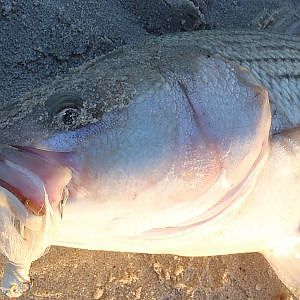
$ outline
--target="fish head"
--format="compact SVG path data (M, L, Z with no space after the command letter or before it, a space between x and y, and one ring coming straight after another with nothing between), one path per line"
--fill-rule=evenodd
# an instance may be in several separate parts
M267 92L247 71L239 66L189 47L160 47L154 42L131 49L123 48L103 57L98 58L15 100L0 111L0 179L1 193L0 210L1 216L0 231L6 238L0 242L0 250L13 262L14 272L8 272L3 282L9 295L12 284L22 285L22 278L28 277L28 265L41 254L51 242L44 225L48 215L61 213L61 204L67 188L70 192L70 204L82 201L82 208L90 207L92 213L105 212L103 216L112 220L127 217L135 220L140 219L139 226L146 230L155 227L166 227L183 222L216 207L214 215L221 214L225 204L236 198L248 177L253 173L268 149L268 138L271 118ZM16 271L15 265L23 267Z
M251 75L248 70L217 57L191 49L184 48L179 51L171 49L157 50L153 56L150 48L146 50L142 47L132 50L121 49L107 56L101 57L76 69L48 85L34 91L1 112L1 144L17 145L19 152L25 151L27 155L40 156L44 160L71 170L74 192L80 188L84 188L88 198L120 204L136 201L141 209L149 208L156 210L166 209L190 199L195 199L214 187L221 177L226 184L222 188L230 190L245 178L261 154L267 152L268 138L271 119L267 92ZM69 182L65 174L63 182Z

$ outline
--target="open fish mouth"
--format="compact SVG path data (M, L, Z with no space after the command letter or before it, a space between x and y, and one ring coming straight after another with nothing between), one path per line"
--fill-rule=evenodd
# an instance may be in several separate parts
M53 154L50 152L29 147L25 147L5 145L0 145L0 186L12 193L31 213L37 216L41 216L45 215L45 202L47 197L51 206L54 210L58 209L62 202L67 196L67 186L71 178L71 169L65 165L61 163L59 154ZM62 157L68 155L63 152Z
M68 153L60 153L48 151L30 147L6 145L1 144L0 147L0 231L1 235L0 252L6 256L9 261L6 273L1 283L1 289L4 294L10 297L18 297L30 288L31 284L29 276L29 269L31 261L40 257L49 245L52 231L55 229L59 215L62 216L62 206L65 202L68 196L68 185L71 179L71 167L67 166Z

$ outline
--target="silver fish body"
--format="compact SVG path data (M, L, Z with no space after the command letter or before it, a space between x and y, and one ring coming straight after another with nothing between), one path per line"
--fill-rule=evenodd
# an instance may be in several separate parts
M279 264L276 255L270 251L278 247L278 240L298 241L299 207L297 200L298 148L298 133L284 133L269 140L271 119L268 92L273 109L273 133L298 126L300 121L299 106L300 39L267 33L235 32L229 33L209 31L167 36L149 40L132 48L125 47L90 62L53 81L48 85L33 91L0 112L1 143L5 144L0 150L0 179L9 191L2 191L1 210L2 217L1 230L7 237L6 243L10 242L7 232L21 235L26 241L35 243L35 252L24 261L23 252L29 253L23 239L10 248L25 247L18 258L10 254L5 244L0 249L12 260L28 272L28 264L42 254L46 246L52 244L93 249L158 253L174 253L182 255L208 255L250 251L264 252L276 268ZM289 246L289 265L298 265L290 277L284 268L282 279L291 281L290 286L298 290L300 281L290 279L299 273L296 245ZM293 191L288 198L288 205L282 202L283 179ZM36 235L45 236L48 231L44 224L52 226L51 220L58 225L58 230L41 241ZM4 286L10 286L14 281L20 284L20 276L7 275ZM66 187L71 195L63 208L59 199ZM20 231L20 222L10 222L6 214L16 216L24 226ZM28 180L35 181L30 191L25 190ZM41 199L27 199L35 190ZM60 215L64 216L61 222L56 221ZM269 179L271 189L266 188Z

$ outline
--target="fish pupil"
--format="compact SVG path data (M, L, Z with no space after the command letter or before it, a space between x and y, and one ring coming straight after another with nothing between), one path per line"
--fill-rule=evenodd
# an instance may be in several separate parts
M68 108L70 109L65 109L63 112L62 116L62 120L65 125L71 125L76 123L76 119L78 116L78 111L76 109L72 109Z

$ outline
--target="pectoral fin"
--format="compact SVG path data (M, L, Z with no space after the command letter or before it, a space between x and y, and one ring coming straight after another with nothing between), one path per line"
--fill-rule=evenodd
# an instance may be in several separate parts
M300 298L300 238L295 239L297 240L291 239L287 241L275 249L273 250L265 251L264 255L276 273L279 278L290 290L299 300Z

